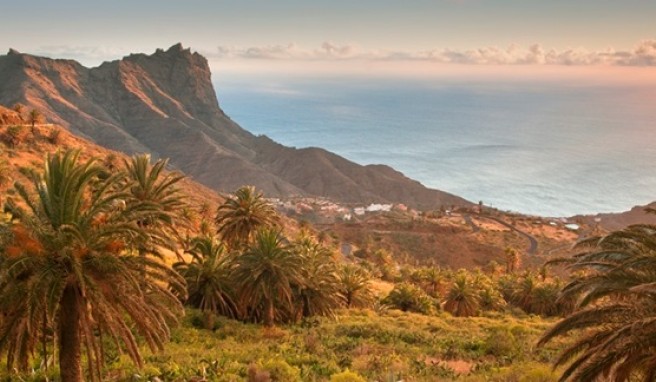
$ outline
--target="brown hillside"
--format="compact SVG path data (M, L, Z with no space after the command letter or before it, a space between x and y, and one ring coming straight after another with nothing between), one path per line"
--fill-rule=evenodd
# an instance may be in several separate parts
M67 149L80 149L82 159L88 160L93 157L105 163L111 161L117 165L127 158L125 154L110 150L95 144L85 139L75 136L63 128L53 125L37 125L33 135L30 126L22 125L20 129L18 143L14 145L0 144L0 194L4 196L12 194L10 190L15 180L28 185L28 179L25 174L27 169L41 169L46 154ZM183 191L190 196L190 202L193 207L204 202L209 203L212 212L223 199L212 190L185 177L181 183ZM0 137L3 141L8 129L8 125L0 125Z
M576 221L581 221L593 226L598 223L603 228L610 231L619 230L634 224L656 224L656 213L647 213L647 208L656 209L656 201L646 206L637 206L628 211L617 213L610 213L593 215L577 216L571 218Z
M380 248L386 250L400 263L430 265L437 265L454 269L463 268L486 267L492 260L501 265L505 264L505 249L509 247L517 250L522 258L522 268L537 269L546 261L555 257L566 256L579 235L567 229L562 225L554 226L547 220L500 213L493 215L482 215L466 209L446 215L417 217L407 213L395 211L389 213L373 214L353 221L318 224L317 227L339 242L352 246L352 252L357 249L371 254ZM529 242L526 237L518 232L522 232L536 240L535 253L529 253ZM499 220L515 228L499 224Z
M469 205L464 199L444 192L429 189L384 166L361 166L323 150L315 149L298 150L281 146L265 137L256 137L236 124L220 108L211 81L211 75L206 58L177 44L166 51L158 50L153 55L135 54L89 69L74 61L37 57L12 51L0 58L0 104L9 105L20 103L40 110L47 119L106 147L128 153L150 152L157 156L170 158L173 165L200 182L217 191L232 191L244 184L253 184L270 196L283 197L293 195L326 196L340 201L357 202L385 202L404 203L416 208L433 208L443 205Z

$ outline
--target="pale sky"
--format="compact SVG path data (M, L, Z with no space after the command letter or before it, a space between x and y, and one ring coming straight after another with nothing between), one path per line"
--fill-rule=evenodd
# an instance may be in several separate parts
M213 66L265 68L268 61L305 63L303 67L324 70L327 62L341 61L362 62L414 62L498 65L518 64L531 65L590 65L656 66L656 1L648 0L343 0L317 1L285 0L251 0L229 1L203 0L180 1L162 0L118 0L99 2L76 0L23 0L3 3L3 16L0 25L0 50L5 52L11 47L23 52L78 60L89 67L134 52L152 53L156 48L166 48L178 42L207 56Z

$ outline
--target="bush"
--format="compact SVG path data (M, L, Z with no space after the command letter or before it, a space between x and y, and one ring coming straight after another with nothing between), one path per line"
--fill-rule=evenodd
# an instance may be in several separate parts
M519 382L550 382L558 380L557 376L551 368L550 366L542 365L536 365L525 371L525 374L519 378Z
M55 129L51 130L47 138L48 142L55 145L60 143L60 136L61 132L62 131L57 128L53 128Z
M386 298L382 301L394 308L404 311L417 312L417 313L430 314L433 310L433 308L438 306L433 299L429 296L421 289L413 284L406 283L402 283L396 285Z
M358 374L357 373L348 370L332 375L330 379L330 382L366 382L366 380Z
M508 328L494 328L486 338L484 343L485 353L494 356L499 361L503 363L508 363L517 360L521 355L522 350L519 342Z
M4 159L0 159L0 185L3 185L8 182L11 178L11 173L8 161Z
M262 369L263 369L269 373L270 379L273 382L301 382L300 371L299 369L290 365L285 361L281 359L273 359L267 361L262 365Z
M19 125L13 125L9 126L1 137L2 141L9 147L14 147L19 145L22 141L24 137L23 131L23 127Z

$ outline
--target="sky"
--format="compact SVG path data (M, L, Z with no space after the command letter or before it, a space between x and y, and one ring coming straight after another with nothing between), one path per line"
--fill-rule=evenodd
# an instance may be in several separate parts
M151 53L157 48L166 48L178 42L208 57L213 68L249 71L276 68L290 72L297 70L324 72L339 68L349 68L364 71L370 70L372 64L392 70L429 72L432 66L454 65L593 66L627 66L641 68L656 66L656 0L332 0L328 1L274 0L243 0L237 1L203 0L178 1L164 0L117 0L100 2L77 0L21 0L2 4L4 16L0 26L0 50L16 49L22 52L61 58L74 58L88 66L95 66L106 60L114 60L133 52Z

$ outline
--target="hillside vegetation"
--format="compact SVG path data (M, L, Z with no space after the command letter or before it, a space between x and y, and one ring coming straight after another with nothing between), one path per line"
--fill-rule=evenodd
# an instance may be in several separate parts
M606 375L617 381L654 380L653 327L654 260L656 227L643 225L608 234L596 230L576 246L581 253L536 266L516 248L508 247L481 267L460 269L425 261L410 261L407 252L420 248L400 241L366 238L356 252L344 256L338 230L328 232L283 218L258 189L247 185L222 198L167 169L167 160L153 160L147 155L123 156L92 145L54 126L37 122L35 113L31 122L3 126L0 139L4 145L0 170L4 212L0 219L0 343L6 380L117 381L447 381L509 381L594 380ZM391 216L382 214L368 222L374 234L390 234L381 228L415 228L418 235L427 238L463 228L427 215L416 221L384 222ZM467 225L478 224L477 241L487 237L479 233L500 226L533 238L553 225L515 217L513 224L481 214L463 221ZM563 231L557 230L535 242L562 244L553 238L567 239ZM488 249L505 243L492 233ZM551 363L563 367L553 372Z

